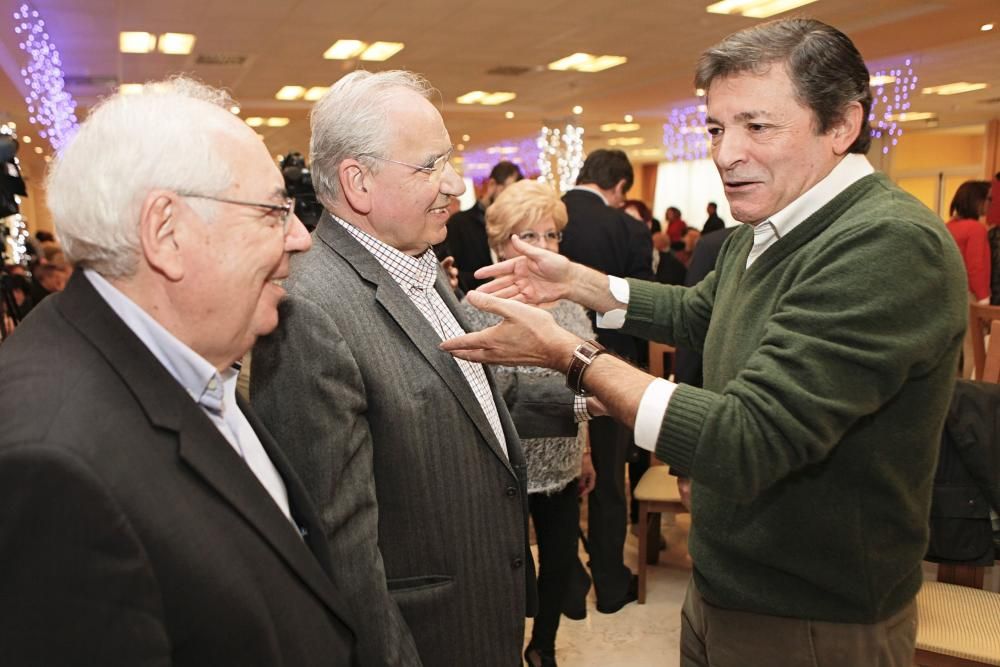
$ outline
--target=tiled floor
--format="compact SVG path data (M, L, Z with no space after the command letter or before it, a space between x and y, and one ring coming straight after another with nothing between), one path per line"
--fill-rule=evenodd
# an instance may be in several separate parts
M646 604L631 603L612 615L599 614L594 607L593 588L588 601L588 617L578 622L562 617L557 640L557 659L561 667L604 667L618 665L633 667L676 667L679 663L678 650L680 609L691 573L687 557L687 532L689 525L689 515L679 515L674 526L663 526L668 549L660 553L660 564L648 568ZM629 532L625 550L625 562L633 571L637 571L637 538ZM581 559L586 563L586 555L581 552Z

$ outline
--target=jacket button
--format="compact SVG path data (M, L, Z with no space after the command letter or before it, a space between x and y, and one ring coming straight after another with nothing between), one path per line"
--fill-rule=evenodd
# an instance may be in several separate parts
M518 569L522 567L523 565L523 559L519 557L513 559L511 563L512 567L512 569Z
M517 490L514 486L510 486L506 488L505 492L507 496L512 498L516 496L517 494Z

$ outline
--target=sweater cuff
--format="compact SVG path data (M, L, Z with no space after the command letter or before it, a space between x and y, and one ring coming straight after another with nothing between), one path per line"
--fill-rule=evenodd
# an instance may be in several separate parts
M643 323L651 323L654 307L654 299L653 301L654 290L650 289L650 282L633 279L627 279L629 290L629 298L626 316L626 326L629 321L635 321Z
M687 385L678 385L672 395L664 418L656 448L656 456L671 466L671 470L682 476L691 476L691 470L703 424L710 409L718 397L715 393Z

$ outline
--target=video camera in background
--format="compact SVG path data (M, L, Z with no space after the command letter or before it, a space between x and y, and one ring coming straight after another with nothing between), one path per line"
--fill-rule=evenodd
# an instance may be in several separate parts
M318 202L310 173L303 155L298 152L291 152L280 162L287 192L295 199L295 213L310 233L314 229L323 210L323 206Z

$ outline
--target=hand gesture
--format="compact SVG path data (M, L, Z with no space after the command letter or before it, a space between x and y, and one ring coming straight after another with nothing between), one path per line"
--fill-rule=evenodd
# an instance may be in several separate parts
M494 278L477 289L501 298L536 304L552 302L568 297L573 265L566 257L522 241L516 234L510 239L514 247L521 255L505 261L479 269L475 273L475 278Z
M551 368L563 372L567 370L573 351L582 340L559 326L550 313L542 309L512 300L503 299L474 290L465 297L470 304L481 310L499 315L505 319L501 323L480 331L449 339L440 344L440 348L459 358L474 362L512 366L525 365Z

